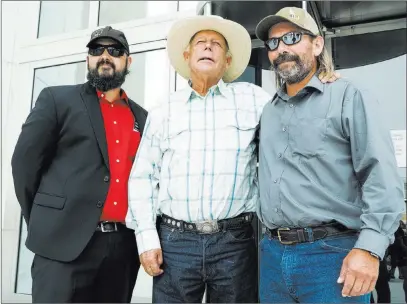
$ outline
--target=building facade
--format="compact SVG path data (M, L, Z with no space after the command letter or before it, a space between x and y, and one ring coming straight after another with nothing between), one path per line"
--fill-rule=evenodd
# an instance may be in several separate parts
M148 110L159 103L166 102L170 93L187 85L186 81L177 75L169 63L166 51L166 35L173 22L179 18L201 14L211 14L210 2L184 1L2 1L2 21L3 25L2 38L2 114L1 118L2 138L2 261L2 302L31 302L31 275L30 271L33 255L24 245L27 230L21 216L20 208L15 196L11 174L11 157L22 125L34 104L40 91L45 87L56 85L78 84L86 81L86 45L92 31L99 27L110 25L123 31L127 36L133 63L123 88L130 97ZM340 71L342 77L350 78L359 85L373 91L386 106L382 117L388 124L391 130L406 130L406 54L382 62ZM245 72L239 79L259 84L271 94L275 92L273 74L268 70L249 65ZM141 268L133 296L132 302L151 302L152 280ZM400 179L406 180L405 164L399 167Z

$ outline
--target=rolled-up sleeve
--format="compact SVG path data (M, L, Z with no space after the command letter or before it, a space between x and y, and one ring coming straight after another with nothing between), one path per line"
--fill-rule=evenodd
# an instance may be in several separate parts
M355 173L360 184L363 204L361 219L362 225L359 237L354 247L372 252L383 258L387 248L394 240L394 234L398 227L402 214L405 210L402 187L402 180L398 174L394 150L389 131L383 124L380 115L380 105L376 99L366 92L356 91L351 98L346 99L343 106L342 121L344 132L350 141L352 160Z
M161 248L159 239L155 224L156 220L157 201L159 186L159 180L162 154L160 146L163 125L159 111L151 111L148 116L140 145L130 174L128 186L129 198L129 206L133 219L136 224L135 230L137 243L139 254L149 250Z

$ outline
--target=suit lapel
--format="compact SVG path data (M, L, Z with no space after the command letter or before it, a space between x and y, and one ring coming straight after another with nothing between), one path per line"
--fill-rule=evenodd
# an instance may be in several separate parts
M129 102L131 110L139 126L140 135L144 134L143 133L144 127L146 121L146 117L142 110L133 102Z
M81 93L81 96L87 109L96 139L105 163L109 169L109 162L106 137L103 119L98 98L95 89L90 86L88 82L84 84L84 89Z

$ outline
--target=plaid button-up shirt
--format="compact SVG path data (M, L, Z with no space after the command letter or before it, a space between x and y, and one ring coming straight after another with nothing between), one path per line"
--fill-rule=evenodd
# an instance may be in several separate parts
M160 248L155 222L157 214L163 214L187 222L196 222L208 220L218 220L235 217L244 212L254 212L259 198L256 174L256 157L254 153L255 147L253 140L263 107L272 97L261 88L249 83L225 83L221 80L217 85L212 87L204 97L199 95L190 87L173 93L167 103L154 110L150 111L140 146L129 178L129 207L134 219L139 253L156 248Z

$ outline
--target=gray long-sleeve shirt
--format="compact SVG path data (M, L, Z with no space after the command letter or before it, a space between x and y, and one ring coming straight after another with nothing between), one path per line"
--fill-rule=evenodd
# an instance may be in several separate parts
M270 229L281 227L308 227L335 220L350 228L361 230L355 247L369 251L383 257L386 249L393 240L402 213L405 209L403 198L402 181L397 172L394 150L388 130L383 127L377 100L369 94L358 89L347 80L340 79L330 84L322 84L315 75L303 90L291 98L281 88L273 100L264 107L261 119L259 172L260 202L257 210L260 219Z

